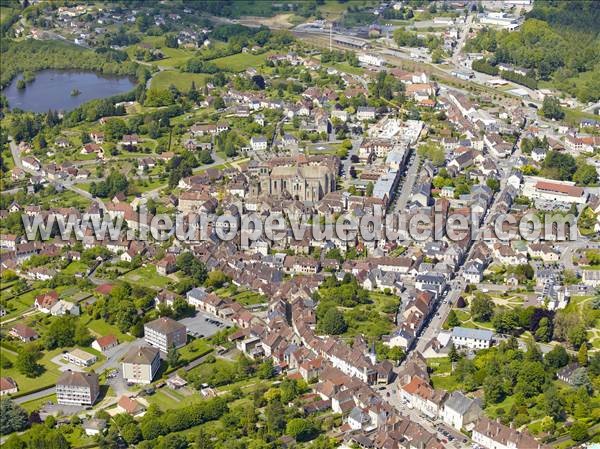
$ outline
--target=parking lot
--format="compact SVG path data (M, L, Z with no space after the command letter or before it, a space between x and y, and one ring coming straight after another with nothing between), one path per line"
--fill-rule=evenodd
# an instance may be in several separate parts
M178 321L187 327L188 333L190 335L197 338L209 337L222 330L232 325L224 321L209 314L199 312L193 317L185 318Z

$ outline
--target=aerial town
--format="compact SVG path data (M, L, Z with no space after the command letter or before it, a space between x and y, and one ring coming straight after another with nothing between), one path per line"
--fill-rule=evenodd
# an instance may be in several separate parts
M600 1L311 0L280 2L242 0L82 1L4 0L0 1L0 447L10 449L337 449L555 449L600 448Z

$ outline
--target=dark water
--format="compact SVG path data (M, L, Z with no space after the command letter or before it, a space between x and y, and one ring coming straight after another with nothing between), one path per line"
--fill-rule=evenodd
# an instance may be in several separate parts
M0 92L7 97L10 108L19 108L27 111L38 112L46 112L50 109L64 111L69 111L86 102L93 99L104 98L129 91L135 87L135 83L128 77L115 77L99 75L93 72L44 70L36 73L34 81L27 84L25 89L17 89L17 81L22 78L22 75L14 79L8 87ZM78 89L81 93L75 96L70 95L73 89Z

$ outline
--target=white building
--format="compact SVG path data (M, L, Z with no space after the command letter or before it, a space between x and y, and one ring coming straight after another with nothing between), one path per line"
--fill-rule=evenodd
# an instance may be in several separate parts
M379 56L378 56L374 54L360 54L358 57L358 61L363 64L381 67L385 65L385 60Z
M477 400L469 398L459 391L453 391L445 402L441 414L443 422L459 431L467 425L476 421L481 416L482 411Z
M454 327L452 331L452 341L455 346L467 348L475 350L489 348L492 342L493 332L488 330L478 329L474 329L459 327Z
M268 142L266 138L263 136L253 136L250 141L251 146L254 151L261 151L266 150L268 146Z
M550 202L557 202L583 204L587 202L588 195L583 188L575 186L575 182L563 181L556 181L538 177L526 177L522 190L522 194L528 198L535 200L544 200Z
M151 347L132 347L124 357L122 361L122 368L123 378L128 382L140 384L150 384L158 371L161 363L159 350Z

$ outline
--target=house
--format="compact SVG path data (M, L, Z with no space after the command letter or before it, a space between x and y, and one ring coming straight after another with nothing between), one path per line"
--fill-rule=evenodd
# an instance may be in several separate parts
M453 391L446 400L442 409L441 417L443 422L459 431L469 424L477 421L482 414L482 410L479 401L469 398L459 391Z
M35 158L31 156L26 157L22 159L22 164L25 169L33 171L37 171L41 170L41 165L39 161Z
M598 270L582 270L582 281L584 285L596 288L596 287L600 287L600 271Z
M16 323L11 329L8 334L13 337L17 338L23 342L29 342L39 338L38 334L35 330L30 327L20 323Z
M123 378L128 382L142 384L150 384L158 371L161 363L159 350L155 348L143 346L141 347L132 347L122 359L122 368Z
M146 410L145 407L136 400L127 396L123 395L119 400L117 404L117 409L119 413L125 413L131 416L143 416Z
M359 121L363 121L374 120L376 117L376 109L373 107L363 106L359 106L356 112L356 116Z
M547 150L543 148L534 148L531 153L531 155L532 159L536 162L541 162L545 159L547 152Z
M483 264L477 261L470 261L465 264L463 272L463 276L465 280L469 283L473 284L477 284L481 282L483 278L483 274L484 268Z
M50 312L51 316L62 316L66 315L79 316L80 310L78 305L68 301L63 300L59 300L55 305L51 307Z
M102 132L97 131L94 131L90 132L90 139L95 143L99 145L103 143L104 143L104 133Z
M561 381L573 386L574 380L574 374L577 369L579 369L579 363L571 363L557 371L557 378Z
M116 347L118 344L117 338L113 335L106 335L95 340L92 344L92 348L103 353L107 351L112 348Z
M250 140L250 144L253 150L256 151L262 151L266 150L268 146L268 142L266 138L263 136L253 136Z
M93 405L97 399L100 391L98 377L96 373L92 372L80 372L65 370L56 382L56 396L58 405Z
M166 354L173 345L177 348L184 346L187 342L187 330L186 326L168 317L161 317L144 325L144 339L148 344L157 348Z
M0 248L7 249L13 251L16 249L16 246L19 241L19 237L13 234L0 234Z
M84 367L88 367L94 364L97 360L97 356L89 353L78 348L76 348L68 352L62 354L62 358L68 362L77 366Z
M347 422L349 426L353 430L361 430L365 429L371 425L371 419L368 412L357 406L352 409L347 418Z
M156 265L156 270L159 275L166 276L176 271L177 267L175 255L169 254L162 258Z
M58 303L58 293L54 290L43 294L37 295L34 301L34 308L44 313L48 314L51 310L54 305Z
M86 420L82 422L82 426L87 436L93 436L103 434L106 427L106 420L97 418Z
M130 135L123 135L122 139L121 139L120 143L123 147L130 148L136 147L140 142L140 137L136 134L132 134Z
M15 381L10 377L0 377L0 396L3 396L17 393L18 389L18 387Z
M478 329L474 329L459 327L454 327L451 336L453 344L457 347L464 347L475 350L489 348L492 342L493 332L488 330Z
M446 391L433 389L428 382L420 377L416 376L407 384L401 387L400 393L402 398L423 414L431 418L437 418L443 405L444 399L446 395Z
M358 55L358 60L361 64L370 65L378 67L381 67L385 65L385 61L386 60L381 57L374 54L372 54L362 53Z
M477 444L482 446L487 449L549 449L549 446L540 443L528 433L524 431L522 432L504 425L496 421L490 420L482 416L476 423L472 431L472 435L471 439Z

